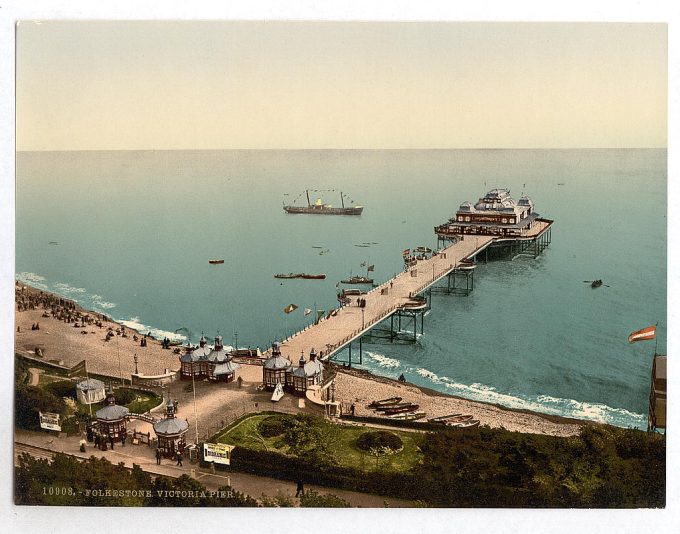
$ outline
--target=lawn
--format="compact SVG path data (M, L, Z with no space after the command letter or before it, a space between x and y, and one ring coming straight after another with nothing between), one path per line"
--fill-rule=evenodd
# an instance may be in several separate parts
M340 466L350 467L364 471L371 471L379 469L395 472L403 472L407 471L418 463L422 456L418 448L419 444L422 440L422 433L389 430L401 438L403 445L403 449L396 453L377 458L366 452L362 451L355 446L357 438L362 434L372 429L368 427L361 427L342 425L337 425L339 431L339 438L334 447L336 451L335 457ZM275 451L287 455L291 454L288 445L283 442L282 435L264 439L257 431L257 425L272 414L259 414L246 418L217 436L217 442L245 447L250 449Z

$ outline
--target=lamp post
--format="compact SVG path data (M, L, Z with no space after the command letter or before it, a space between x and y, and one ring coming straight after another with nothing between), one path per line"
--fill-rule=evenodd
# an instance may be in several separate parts
M198 426L198 421L196 407L195 379L194 378L195 372L192 366L192 380L193 402L194 406L195 428L195 442L197 446L199 441Z
M362 316L362 330L366 329L365 328L365 314L364 316L365 309L363 308L361 308Z

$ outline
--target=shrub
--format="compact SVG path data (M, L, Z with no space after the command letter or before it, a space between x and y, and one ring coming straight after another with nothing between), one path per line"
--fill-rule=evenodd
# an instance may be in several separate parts
M48 391L56 396L60 398L69 397L67 398L77 399L76 387L74 382L67 380L60 380L62 381L51 382L44 386L44 389Z
M38 411L47 412L58 413L63 416L66 411L66 406L62 398L56 396L50 392L35 386L27 386L15 389L15 422L17 427L32 430L36 430L40 429Z
M292 417L283 415L281 416L277 415L273 415L262 420L258 425L258 429L264 438L268 438L282 435L290 425Z
M124 406L136 400L138 393L134 390L127 388L118 388L114 393L116 404L119 405Z
M357 438L356 445L358 449L369 452L371 449L386 448L395 451L401 450L403 447L403 442L399 436L389 431L379 430L381 431L372 431L363 433Z
M345 508L346 508L351 506L349 502L333 494L320 494L313 490L309 490L300 497L300 507Z

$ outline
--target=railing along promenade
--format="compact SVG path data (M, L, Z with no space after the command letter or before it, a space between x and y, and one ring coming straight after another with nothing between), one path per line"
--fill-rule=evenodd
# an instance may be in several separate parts
M363 295L352 297L349 304L341 306L330 315L294 334L281 342L281 351L295 363L303 351L307 360L310 349L314 348L321 359L327 359L372 328L373 326L409 303L411 299L449 274L457 267L460 261L474 256L494 242L517 239L535 239L550 227L551 221L538 220L531 230L515 238L505 236L483 235L465 235L463 239L450 245L428 259L420 260L412 267L400 273ZM359 297L367 302L364 307L359 307L356 302ZM268 358L271 354L270 348L262 355Z

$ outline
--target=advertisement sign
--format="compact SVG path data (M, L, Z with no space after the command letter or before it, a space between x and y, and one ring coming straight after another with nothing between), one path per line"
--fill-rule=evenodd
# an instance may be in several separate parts
M61 431L61 428L59 420L60 417L59 414L51 413L46 412L46 413L39 412L40 426L43 429Z
M231 452L235 447L232 445L209 443L203 443L203 454L205 462L212 462L226 465L230 465L230 458Z

